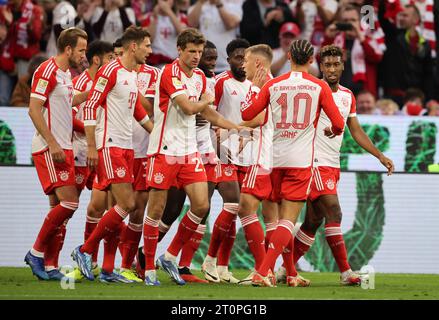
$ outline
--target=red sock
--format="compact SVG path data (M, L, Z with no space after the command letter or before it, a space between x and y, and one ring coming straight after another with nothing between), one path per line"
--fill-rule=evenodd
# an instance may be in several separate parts
M155 255L157 247L158 240L159 226L159 220L154 220L146 216L144 221L143 230L144 245L145 265L145 270L155 270Z
M264 233L262 227L256 214L254 214L241 218L241 223L243 227L246 239L250 250L254 258L255 262L255 269L258 270L264 260L266 253L264 242Z
M307 252L312 245L314 241L314 236L315 235L310 232L306 231L304 231L301 227L296 234L295 238L294 239L294 258L293 262L295 266L296 264L301 257Z
M196 231L190 239L183 247L179 263L180 268L181 267L186 267L190 268L191 263L195 253L198 249L202 241L204 234L206 230L206 225L199 224Z
M118 245L119 252L121 256L122 257L123 257L124 245L126 229L127 229L127 224L123 223L121 226L120 237L120 241Z
M83 253L93 254L93 253L99 245L100 241L109 234L113 233L119 230L121 226L120 225L129 213L126 212L117 205L115 205L105 214L98 224L93 232L85 243L80 250ZM116 249L117 251L117 244Z
M179 224L177 232L167 250L170 254L177 257L179 253L183 246L189 241L193 234L196 230L202 219L194 214L189 210L183 218Z
M71 217L78 207L78 203L61 201L62 202L50 210L43 223L33 247L34 250L39 252L44 253L49 242L53 237L59 229L58 229L63 223L67 219Z
M296 277L297 275L297 271L293 262L294 256L294 238L293 236L290 240L282 253L282 255L284 263L284 268L285 266L287 276L291 276ZM275 269L273 265L272 270Z
M265 246L266 252L268 249L268 245L270 241L272 235L276 229L277 225L277 222L273 222L275 223L266 223L266 227L265 242Z
M289 242L292 238L292 234L294 225L291 221L287 220L279 220L277 228L272 236L270 244L264 260L257 272L263 276L267 276L268 273L272 266L275 262L280 254L282 253Z
M87 214L86 221L84 235L84 243L87 242L87 241L89 237L95 229L98 224L100 220L100 218L96 218L90 217ZM92 261L93 263L97 263L98 252L99 250L99 246L97 246L92 255Z
M218 251L218 255L217 264L219 266L228 266L229 264L232 251L233 247L236 237L236 217L229 230L229 231L226 236L222 242Z
M122 254L122 261L121 268L130 270L137 252L138 247L142 234L142 230L143 224L134 224L130 222L127 226L123 235L124 239L121 242L123 243Z
M160 242L169 230L170 228L171 227L165 224L160 220L159 225L159 231L158 242Z
M231 227L234 220L236 220L239 204L233 203L224 203L223 209L217 218L215 222L211 237L208 251L208 255L212 257L217 257L219 248L222 242L226 237Z
M327 242L330 248L338 266L341 273L342 273L350 269L350 266L348 262L347 256L347 252L344 241L343 235L340 227L340 223L329 223L325 225L325 234Z
M115 259L116 254L119 242L120 242L120 235L123 223L119 223L119 227L118 227L112 232L108 232L104 239L104 255L102 267L102 270L108 273L112 273L114 269Z
M59 254L62 249L66 233L66 225L68 221L67 219L61 226L57 228L57 231L48 244L44 253L45 266L48 267L57 269L58 267Z

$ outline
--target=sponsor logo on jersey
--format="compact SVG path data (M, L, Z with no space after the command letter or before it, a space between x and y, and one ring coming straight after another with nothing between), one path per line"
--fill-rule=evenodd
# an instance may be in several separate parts
M172 77L172 81L173 85L175 88L176 89L180 90L183 89L183 85L181 81L176 77Z
M106 86L109 80L103 77L99 77L99 78L96 83L95 88L96 91L102 92L104 91Z
M156 173L154 176L154 181L156 184L160 184L162 183L164 179L164 175L161 173Z
M116 173L119 178L121 178L125 177L126 173L126 169L123 167L119 167L116 169Z
M81 184L83 183L84 179L84 175L80 174L76 174L78 175L75 175L75 180L76 184L80 185Z
M331 179L330 179L326 181L326 185L329 190L333 190L335 187L335 182Z
M36 87L36 92L41 94L45 94L47 87L49 82L48 81L43 79L39 79L39 80Z
M61 171L59 174L61 180L63 181L67 181L69 178L69 172L67 171Z

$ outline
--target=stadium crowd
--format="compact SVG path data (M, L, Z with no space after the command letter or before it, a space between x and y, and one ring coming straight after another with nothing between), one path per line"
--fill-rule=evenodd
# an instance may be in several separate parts
M56 54L56 39L63 29L74 26L84 29L91 40L98 39L114 43L127 27L133 24L146 27L152 36L153 54L149 57L148 64L159 67L171 62L177 57L176 36L187 27L197 27L218 49L217 74L228 69L226 45L236 37L246 38L252 45L262 43L270 45L274 50L272 73L276 76L289 71L287 52L292 40L300 38L307 39L314 45L317 56L321 45L334 44L344 48L345 69L340 83L353 90L357 97L358 113L365 114L439 116L439 77L436 39L439 33L439 1L433 0L210 0L76 0L70 1L48 0L0 0L0 106L28 106L32 73L45 58ZM79 74L88 66L85 60L81 70L71 70L74 77ZM312 74L319 76L317 61Z

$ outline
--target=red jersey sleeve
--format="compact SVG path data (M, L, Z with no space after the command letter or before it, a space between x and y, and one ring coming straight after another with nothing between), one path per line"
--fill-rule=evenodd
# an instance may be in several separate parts
M330 120L332 124L332 129L331 129L334 134L338 135L342 134L344 127L344 120L339 111L333 99L331 90L329 86L326 82L322 81L321 80L320 85L322 89L320 93L320 102L319 100L320 105L323 109Z
M138 121L140 125L142 125L149 120L147 113L143 107L140 101L139 97L138 96L136 103L134 113L133 115L136 120L137 121ZM140 94L139 92L138 94Z
M154 67L151 71L151 77L149 85L147 91L146 89L145 97L148 98L154 98L155 94L156 82L157 82L158 74L158 70L155 68Z
M241 109L241 113L243 121L248 121L253 119L269 105L270 101L270 95L269 88L271 85L271 80L263 86L258 94L254 94L250 92L246 95L249 96L249 100L247 100L242 104Z
M180 22L185 26L187 27L188 25L189 27L189 23L188 18L186 14L180 13L179 19L180 17Z
M91 89L88 96L87 101L84 108L84 126L92 126L96 125L96 111L99 106L105 101L109 91L115 86L116 80L117 68L108 67L111 63L103 67L97 74L94 81Z
M351 93L351 105L350 112L348 117L355 117L356 115L356 99L352 92Z
M56 68L53 62L42 63L35 72L33 77L31 91L31 97L46 101L51 93L55 87L57 83L56 78Z
M160 91L162 91L172 99L181 94L186 94L181 80L181 76L179 70L172 64L166 66L161 76L160 85Z
M217 109L222 98L224 91L224 83L226 79L227 78L219 78L215 83L215 99L214 104Z

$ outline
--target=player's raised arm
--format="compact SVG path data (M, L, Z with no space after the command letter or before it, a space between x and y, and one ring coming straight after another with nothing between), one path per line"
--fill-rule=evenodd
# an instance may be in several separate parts
M268 89L271 82L267 82L261 89L261 91L255 96L250 99L250 101L245 101L241 108L241 113L243 121L248 121L254 119L258 115L269 105L270 99L270 94Z
M333 99L331 89L327 83L322 81L321 83L322 89L320 96L320 104L330 120L332 124L331 132L335 135L339 135L343 133L344 125L344 120L340 113L340 112L335 103Z

